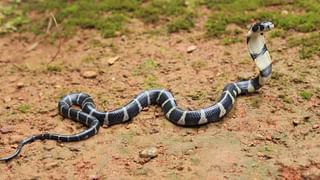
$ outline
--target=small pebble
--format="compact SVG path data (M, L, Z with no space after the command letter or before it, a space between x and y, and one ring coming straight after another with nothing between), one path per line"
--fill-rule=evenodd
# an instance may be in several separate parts
M109 58L107 61L109 65L113 65L117 60L119 60L120 57L118 56L114 56L116 57Z
M319 124L316 124L311 127L314 129L318 129L320 126Z
M2 127L1 129L0 127L0 132L3 134L5 134L13 132L12 128L10 127Z
M97 175L90 175L89 178L89 180L99 180L99 176Z
M140 152L139 156L142 158L153 158L157 156L158 154L158 149L155 147L150 147L146 148Z
M191 47L190 45L187 49L187 53L191 53L197 49L197 47L193 45Z
M50 151L55 148L51 146L44 146L43 149L47 151Z
M257 134L255 139L258 140L265 140L265 136L261 134Z
M185 151L184 154L185 155L190 155L195 154L195 151L193 149L189 149Z
M267 135L266 138L267 140L271 141L272 140L272 136L271 135Z
M24 87L24 83L22 82L18 82L16 86L17 86L18 89L20 89Z
M75 152L79 152L80 150L80 148L78 147L68 147L69 150Z
M96 78L98 74L96 71L85 71L81 73L81 77L82 76L85 78Z
M159 132L159 130L154 128L152 128L149 133L152 134L160 133Z
M296 126L300 124L300 121L296 119L292 121L293 125Z
M266 160L271 159L273 158L269 155L265 154L264 154L260 152L259 153L258 151L257 156L262 158Z
M53 86L56 88L61 88L63 86L56 84L58 85Z
M178 166L177 169L179 171L181 171L185 168L182 166Z
M46 166L46 170L51 170L49 169L55 168L59 166L58 162L51 162L53 163L48 163Z
M121 36L121 41L125 41L126 40L126 36L124 35Z

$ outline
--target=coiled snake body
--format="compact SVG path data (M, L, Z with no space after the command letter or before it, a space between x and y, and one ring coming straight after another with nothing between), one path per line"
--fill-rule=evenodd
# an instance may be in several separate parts
M104 112L100 112L96 110L93 100L88 94L82 93L74 93L64 96L58 103L59 112L62 116L80 122L89 128L80 133L72 135L64 135L45 133L38 135L34 135L22 140L14 153L6 157L0 159L0 161L8 161L15 157L20 153L23 146L36 140L44 140L46 139L67 142L78 141L86 139L97 134L100 126L104 124L108 126L125 122L136 116L144 108L150 105L160 105L167 119L173 123L180 126L198 126L217 121L220 119L230 111L234 103L237 96L257 91L271 75L272 68L271 59L264 40L263 32L267 31L273 28L275 26L270 22L260 22L251 26L247 35L247 42L249 53L260 71L259 75L252 79L228 84L224 87L222 95L217 103L204 109L189 111L184 110L178 107L173 96L169 91L162 89L155 89L142 92L126 105L113 111ZM72 105L77 105L81 107L81 110L73 108Z

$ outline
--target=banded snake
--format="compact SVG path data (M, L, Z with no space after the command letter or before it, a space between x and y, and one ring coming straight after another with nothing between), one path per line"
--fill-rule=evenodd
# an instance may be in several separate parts
M188 111L182 109L178 107L172 94L168 91L164 89L155 89L142 92L126 105L113 111L101 112L97 110L93 101L92 97L84 93L72 93L65 96L59 101L58 106L59 113L64 117L68 118L81 123L89 128L77 134L69 135L65 135L46 133L30 136L22 140L19 144L15 152L8 156L0 158L0 161L8 161L19 155L24 145L31 143L37 140L52 140L64 142L73 142L87 139L97 134L100 126L105 125L109 126L126 122L136 116L144 108L150 105L160 105L167 119L176 125L189 127L202 125L220 120L224 116L231 110L237 96L257 91L266 81L271 76L272 68L272 62L264 38L263 33L275 27L271 22L259 22L251 26L247 34L247 43L249 52L260 72L256 77L251 79L228 84L224 87L222 95L217 103L203 109ZM72 107L75 105L80 106L81 110Z

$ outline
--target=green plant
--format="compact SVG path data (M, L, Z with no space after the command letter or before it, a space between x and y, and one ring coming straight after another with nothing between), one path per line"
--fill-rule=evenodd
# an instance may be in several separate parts
M302 59L306 59L311 57L314 55L320 55L320 32L316 32L318 33L313 33L307 36L301 38L301 37L296 38L296 37L289 39L289 45L290 47L301 46L301 49L299 50L300 58Z
M152 59L147 59L142 63L135 69L134 68L133 75L141 75L146 76L152 74L152 73L159 65Z
M52 72L61 72L62 71L62 67L57 65L48 65L47 67L47 71Z
M144 89L148 89L161 88L162 86L162 85L158 83L158 78L156 76L152 75L147 75L144 79L143 85Z
M226 45L235 44L233 43L241 42L241 39L239 38L233 37L229 38L231 37L225 37L223 40L223 44Z
M16 108L22 113L27 113L31 108L32 107L28 104L21 104Z
M169 33L173 33L178 32L182 30L184 30L188 31L193 27L194 27L193 17L191 16L182 16L180 17L179 17L172 21L168 23L167 28Z
M303 99L307 100L310 100L313 95L311 92L307 91L302 91L301 93L300 91L300 95Z

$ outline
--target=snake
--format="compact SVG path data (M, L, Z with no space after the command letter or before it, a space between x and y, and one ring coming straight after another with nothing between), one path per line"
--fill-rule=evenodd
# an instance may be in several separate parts
M247 34L246 40L249 53L259 70L259 74L253 78L248 80L241 80L237 82L226 84L223 90L222 94L217 103L202 109L194 110L184 110L178 107L174 96L168 91L164 89L153 89L144 91L137 95L128 103L124 106L111 111L102 112L97 110L92 97L85 93L70 93L62 97L58 103L58 108L59 114L74 121L81 123L88 128L83 131L70 135L65 135L49 133L44 133L30 136L22 140L18 145L15 152L5 157L0 158L0 161L8 161L18 156L24 145L29 144L37 140L53 140L61 142L73 142L87 139L97 134L101 125L111 126L129 121L140 113L142 110L150 105L159 105L164 113L166 118L175 125L186 127L196 127L220 120L231 110L235 102L237 96L255 92L262 87L271 76L272 68L272 61L265 42L264 33L274 28L274 23L267 21L263 21L251 25ZM75 106L81 107L76 108Z

